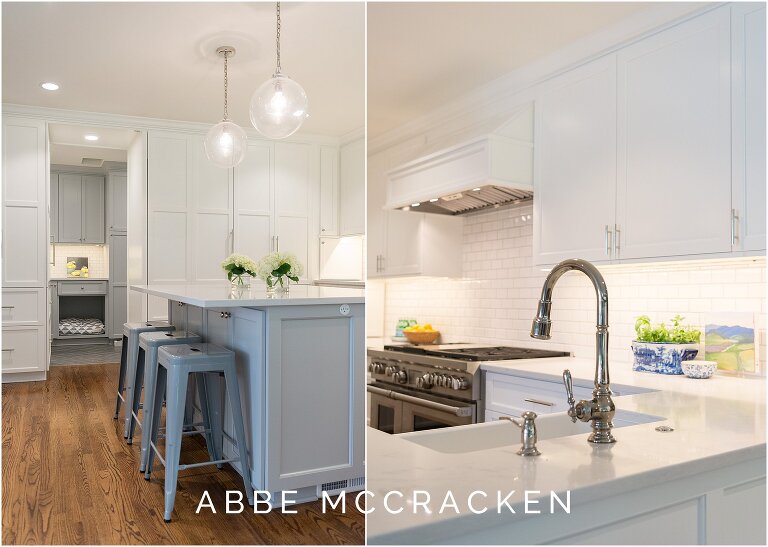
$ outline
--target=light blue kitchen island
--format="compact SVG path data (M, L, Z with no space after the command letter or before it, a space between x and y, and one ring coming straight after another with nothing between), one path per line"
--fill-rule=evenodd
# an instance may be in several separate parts
M132 290L168 300L168 318L177 329L198 333L207 341L235 351L242 399L253 486L255 490L269 492L275 506L280 505L281 491L298 491L288 498L300 502L317 500L324 490L329 492L361 490L364 486L365 422L365 368L364 289L293 285L288 295L270 297L261 283L245 290L232 290L229 284L133 285ZM232 435L233 428L230 410L225 408L224 433ZM224 454L233 458L237 450L225 435Z

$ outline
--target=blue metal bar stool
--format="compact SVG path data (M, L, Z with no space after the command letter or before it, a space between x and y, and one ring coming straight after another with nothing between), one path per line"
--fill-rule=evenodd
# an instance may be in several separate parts
M127 374L137 359L139 347L139 334L143 332L170 331L175 330L175 327L166 321L152 321L148 322L124 323L118 384L114 419L118 419L120 410L121 403L126 403L126 396L132 393L133 385L126 385L126 380L131 376ZM130 411L126 411L126 416L130 416Z
M144 376L147 372L147 385L154 384L154 376L156 372L156 367L152 368L151 363L157 363L158 348L165 345L197 343L203 341L199 335L182 331L172 331L170 332L144 332L139 335L139 353L134 369L134 377L128 379L129 384L133 380L132 398L130 405L131 413L129 417L127 443L132 444L136 424L143 429L142 424L138 417L139 409L144 407L141 402L141 395L142 389L145 385ZM142 435L142 451L145 451L145 440L149 435ZM126 405L130 404L126 399ZM147 368L146 363L151 365Z
M175 500L179 470L229 462L237 460L223 458L220 445L214 442L214 453L208 452L212 459L206 462L180 465L181 444L189 374L196 374L198 378L200 401L205 423L210 426L208 433L214 428L221 431L220 419L213 420L217 425L213 425L210 419L215 406L215 397L208 396L216 389L206 389L209 380L216 379L223 374L235 429L233 443L237 446L248 503L252 506L254 502L254 493L251 480L239 387L237 378L234 352L212 344L184 344L159 347L157 373L151 406L152 410L151 431L147 426L144 431L150 431L149 459L146 465L145 478L150 479L155 454L165 467L165 497L164 520L170 522ZM158 433L164 395L166 400L165 459L157 448Z

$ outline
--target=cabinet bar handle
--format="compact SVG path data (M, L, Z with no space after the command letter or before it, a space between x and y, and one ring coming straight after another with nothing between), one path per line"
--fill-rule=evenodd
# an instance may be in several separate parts
M275 251L279 252L279 235L277 235L276 237L275 235L276 247Z
M1 307L4 309L13 309L16 307L12 305L5 305Z
M551 402L534 399L524 399L525 402L551 407L555 406L555 403L551 403Z
M4 352L8 351L6 352L11 352L15 351L15 348L3 348L2 351Z
M612 254L613 238L613 234L609 227L609 225L605 225L605 251L608 258L611 258Z
M737 227L739 217L737 213L736 209L731 209L731 245L735 245L738 240Z
M615 236L615 240L614 253L616 258L618 259L620 255L621 245L620 241L621 237L621 233L620 226L617 224L614 225Z

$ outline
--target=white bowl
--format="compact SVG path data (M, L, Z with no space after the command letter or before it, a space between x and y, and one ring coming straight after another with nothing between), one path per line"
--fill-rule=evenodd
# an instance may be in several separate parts
M714 373L717 368L717 362L713 361L697 360L685 360L687 361L682 361L681 366L684 374L689 378L702 379L710 378Z

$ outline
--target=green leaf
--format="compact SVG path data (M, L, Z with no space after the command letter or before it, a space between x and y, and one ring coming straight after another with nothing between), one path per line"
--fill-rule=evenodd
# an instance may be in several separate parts
M299 281L299 278L295 276L287 275L287 277L296 283L300 282Z
M285 262L281 264L280 265L280 266L274 270L273 270L272 274L277 277L279 277L285 275L289 273L291 269L291 265L289 263Z

